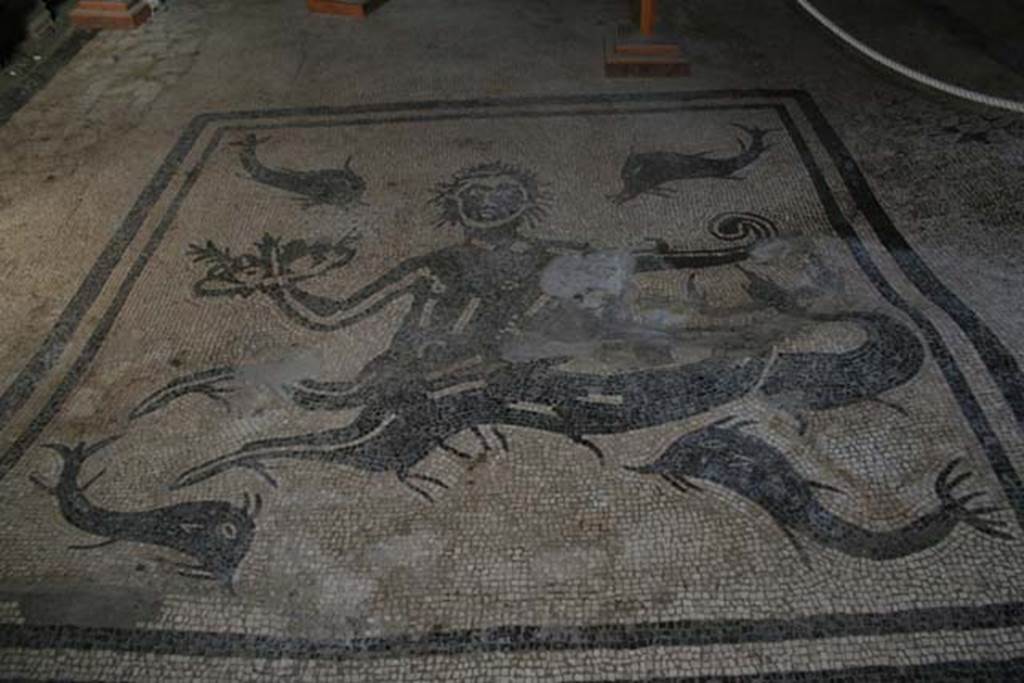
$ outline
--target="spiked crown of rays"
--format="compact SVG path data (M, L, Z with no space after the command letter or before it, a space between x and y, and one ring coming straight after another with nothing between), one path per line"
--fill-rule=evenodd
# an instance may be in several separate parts
M461 170L449 180L438 183L435 187L435 194L429 204L440 207L441 213L434 227L456 226L462 224L459 208L458 194L468 184L475 180L504 176L513 177L520 185L526 194L526 207L521 216L531 228L536 227L546 218L551 196L533 173L514 165L501 162L491 162L474 166Z

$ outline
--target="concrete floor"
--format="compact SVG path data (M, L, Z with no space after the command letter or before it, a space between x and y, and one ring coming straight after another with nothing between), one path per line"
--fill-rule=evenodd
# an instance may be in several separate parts
M785 2L665 2L667 18L685 37L694 75L680 80L605 80L600 63L602 35L625 17L624 2L390 1L363 24L309 15L301 2L172 3L137 32L98 34L0 129L1 282L0 506L0 675L42 679L642 680L828 672L835 679L972 676L1018 679L1024 636L1022 441L1024 322L1018 298L1023 276L1024 119L922 91L861 62ZM820 8L882 51L939 77L1005 97L1024 98L1017 3L819 1ZM68 547L118 541L89 551Z

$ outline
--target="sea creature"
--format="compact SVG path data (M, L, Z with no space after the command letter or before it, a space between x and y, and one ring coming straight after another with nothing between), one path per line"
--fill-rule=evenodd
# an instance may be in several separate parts
M760 439L743 432L741 428L752 423L726 418L679 438L653 463L627 469L643 474L657 475L681 492L702 490L692 479L711 482L753 502L770 515L807 563L808 558L798 538L803 537L848 555L878 561L891 560L915 554L940 543L962 523L990 536L1008 541L1013 537L1002 529L1007 523L989 516L1002 509L997 507L967 507L967 503L985 494L977 492L956 496L954 490L972 476L968 471L952 476L963 460L959 458L948 463L937 476L934 488L939 503L934 510L896 529L881 531L867 529L838 517L819 501L816 491L843 492L832 486L805 478L795 470L781 451Z
M435 384L406 376L402 382L383 390L377 385L362 386L311 382L303 382L293 389L293 399L308 410L363 406L357 417L342 428L251 442L232 452L183 471L171 488L188 487L233 469L248 469L276 486L268 469L278 463L301 460L341 465L368 472L391 472L409 489L430 500L430 496L412 482L418 481L448 488L442 481L412 472L413 468L438 449L457 454L447 442L468 429L484 444L480 428L485 426L494 431L504 426L524 427L564 436L602 459L603 453L585 436L623 432L691 417L738 398L752 390L763 373L768 354L749 359L711 359L668 370L642 370L606 376L558 371L556 358L494 369L460 385L465 388L453 392L440 377ZM548 408L539 412L520 404L531 404ZM495 432L496 439L507 449L503 434ZM596 393L610 401L591 400Z
M250 133L241 141L235 144L241 147L239 158L243 167L250 178L258 182L294 194L304 204L304 208L327 205L345 209L359 202L366 188L365 180L351 168L351 155L346 161L344 168L301 171L284 168L272 168L262 164L257 155L257 146L267 140Z
M739 138L740 150L736 155L725 158L709 158L707 151L694 154L686 154L666 151L633 153L628 156L620 172L623 188L618 194L610 195L609 199L616 204L623 204L645 194L667 197L668 191L662 186L671 182L704 178L740 180L735 174L757 160L771 146L764 143L764 137L774 130L732 124L751 137L748 143Z
M600 449L587 436L625 432L693 417L757 391L781 398L792 411L835 409L863 399L883 402L877 394L904 383L918 372L925 354L913 331L884 314L845 312L821 320L850 320L863 326L868 339L856 349L843 353L774 353L769 347L747 357L714 357L678 366L647 368L605 375L564 370L558 359L493 366L460 377L464 390L452 394L448 375L417 379L413 373L386 375L367 373L365 382L321 382L307 379L290 388L293 402L308 410L341 410L363 406L358 418L342 428L252 442L235 451L198 465L180 475L174 486L190 486L234 468L248 469L274 483L266 469L272 464L295 459L337 464L372 472L393 472L404 485L429 498L411 482L417 479L444 487L439 483L414 474L411 469L437 449L449 450L447 441L462 432L485 426L517 426L562 435L601 457ZM815 316L797 305L795 297L768 280L750 273L750 295L764 307L773 307L789 315ZM187 387L205 394L202 382L190 385L191 376L173 383L143 404L156 407L162 397L176 397Z
M368 403L353 421L344 427L294 436L264 439L247 443L236 451L193 467L182 473L172 485L172 489L190 486L227 471L238 468L251 470L275 488L278 484L268 470L282 461L309 461L342 465L365 472L392 473L409 489L429 501L434 500L429 493L414 482L433 485L446 490L449 486L439 478L412 472L413 468L438 449L464 457L468 456L448 445L447 441L464 430L472 430L482 444L486 443L478 425L486 422L481 416L495 413L500 409L480 388L432 399L415 382L409 381L407 386L395 387L386 400ZM504 449L508 449L504 435L495 434Z
M785 290L770 280L737 265L747 278L746 290L752 298L775 308L782 313L821 323L846 322L857 326L864 332L865 340L855 348L844 352L798 352L780 353L768 370L760 389L765 396L780 399L787 408L796 411L803 409L817 411L839 408L862 401L871 401L885 405L905 415L903 408L879 398L881 394L904 384L920 372L926 356L923 344L909 327L887 314L864 311L846 311L835 313L813 313L800 306L795 293ZM807 428L802 416L800 422L801 433Z
M862 401L881 403L905 415L902 407L879 398L880 394L904 384L917 375L923 364L925 356L923 345L907 326L887 315L871 312L849 312L831 315L807 316L823 322L847 322L857 325L865 335L865 341L852 350L832 353L816 352L781 353L770 368L760 389L768 397L782 397L784 404L791 409L826 410L842 407Z
M221 501L193 501L140 511L130 512L108 510L92 503L84 494L103 474L104 469L80 486L78 479L85 461L119 437L111 437L90 445L80 441L77 445L46 444L45 447L57 453L62 464L57 484L51 487L33 474L31 481L57 498L62 516L71 525L85 532L106 539L96 544L70 546L74 549L92 549L123 541L155 545L174 550L192 558L196 563L171 562L182 576L218 581L229 586L238 567L247 554L255 532L254 520L262 506L258 495L252 499L246 494L243 508Z
M133 420L154 412L164 407L176 399L189 394L199 394L227 406L227 401L222 395L233 392L232 386L224 384L235 379L236 369L232 367L218 367L197 372L178 378L157 391L149 395L132 410L129 417Z

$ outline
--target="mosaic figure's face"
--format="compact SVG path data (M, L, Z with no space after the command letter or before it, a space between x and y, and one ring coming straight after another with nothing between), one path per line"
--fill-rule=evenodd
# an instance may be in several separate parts
M450 180L439 185L433 203L441 207L441 214L438 225L456 225L482 236L503 227L515 227L524 222L531 226L537 225L544 216L546 197L531 174L502 163L490 163L462 170Z
M530 204L529 194L518 179L508 174L500 174L493 176L470 180L458 190L455 196L458 206L460 220L466 227L477 228L499 227L521 217Z

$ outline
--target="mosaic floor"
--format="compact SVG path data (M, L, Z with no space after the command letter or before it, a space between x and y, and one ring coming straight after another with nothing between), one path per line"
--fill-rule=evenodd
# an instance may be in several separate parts
M188 126L91 267L69 308L3 396L10 444L0 463L0 500L5 509L0 562L0 673L55 677L72 655L77 677L218 678L304 676L390 681L405 676L479 681L481 674L584 680L655 679L702 671L742 676L777 667L886 681L905 651L916 670L1011 676L1011 663L961 664L1021 651L1024 499L1018 473L1024 382L1013 356L982 319L921 260L873 195L855 160L810 96L800 91L715 91L481 99L204 114Z

